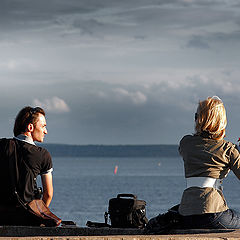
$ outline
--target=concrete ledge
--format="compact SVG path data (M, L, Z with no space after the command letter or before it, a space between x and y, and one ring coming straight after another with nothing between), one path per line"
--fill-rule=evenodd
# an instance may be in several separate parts
M137 240L182 240L186 239L191 240L195 239L198 240L218 240L223 239L227 240L240 239L240 230L219 230L201 229L177 230L173 230L167 235L143 235L143 230L137 229L129 229L107 228L91 228L69 227L60 227L56 228L46 227L37 227L15 226L0 226L0 239L17 240L15 239L48 240L128 240L132 239Z
M0 226L0 237L13 237L40 236L98 236L119 235L141 235L143 234L143 230L139 229L131 229L109 228L92 228L84 227L86 228L76 227L45 227L23 226Z

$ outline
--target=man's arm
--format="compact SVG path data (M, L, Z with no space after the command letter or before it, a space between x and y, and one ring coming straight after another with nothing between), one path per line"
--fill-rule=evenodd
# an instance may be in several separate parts
M50 171L49 173L43 174L41 176L43 191L43 200L47 206L49 206L51 202L53 195L53 187L52 178L52 174Z

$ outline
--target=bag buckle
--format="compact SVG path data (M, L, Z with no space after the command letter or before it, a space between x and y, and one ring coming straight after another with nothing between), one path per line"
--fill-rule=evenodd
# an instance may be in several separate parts
M109 213L107 212L104 213L105 224L109 223L108 222L108 217Z

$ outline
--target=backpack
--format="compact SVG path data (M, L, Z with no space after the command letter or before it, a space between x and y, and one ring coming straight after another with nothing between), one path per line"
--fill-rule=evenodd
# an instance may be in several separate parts
M14 142L10 139L2 138L0 140L0 185L1 193L0 204L16 204L17 200L14 191L15 193L16 179L16 167L15 158L16 154L13 154L14 150L14 145L10 143Z
M146 202L143 200L138 200L136 195L130 194L118 194L116 198L113 198L109 200L108 214L109 214L110 219L111 223L111 227L120 228L144 228L146 225L148 221L146 217Z

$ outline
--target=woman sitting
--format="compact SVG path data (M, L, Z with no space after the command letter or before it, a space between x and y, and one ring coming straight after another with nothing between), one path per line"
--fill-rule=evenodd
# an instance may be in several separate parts
M230 170L240 179L240 155L236 145L230 142L224 140L225 134L225 130L227 123L226 112L223 103L219 97L211 97L199 103L195 117L195 129L196 133L193 135L188 135L182 138L180 142L179 151L183 158L187 187L183 193L181 202L179 208L179 212L182 217L182 227L187 228L224 228L233 229L240 228L240 215L236 212L228 207L225 199L223 195L221 184L223 179L226 177Z
M202 101L200 101L195 116L195 134L184 136L180 142L179 151L184 161L185 177L187 186L183 193L180 204L176 212L171 211L150 220L147 226L148 232L159 231L171 227L194 229L236 229L240 228L240 214L229 208L224 197L221 186L222 180L226 177L230 170L240 179L240 154L235 144L224 140L227 121L225 109L223 103L220 98L214 96ZM173 225L177 220L178 226Z

